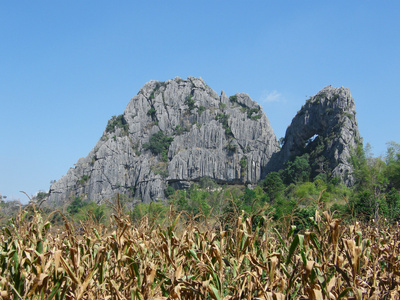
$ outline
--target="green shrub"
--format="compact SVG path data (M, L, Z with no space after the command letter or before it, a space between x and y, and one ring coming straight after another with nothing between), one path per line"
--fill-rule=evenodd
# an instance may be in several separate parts
M42 192L43 191L37 193L35 198L36 198L37 201L40 201L46 198L49 194L50 193Z
M161 87L165 87L165 82L156 82L155 87L152 92L150 96L150 100L153 100L155 98L155 94Z
M107 133L111 133L115 132L116 128L121 128L125 134L127 134L129 129L129 126L123 115L118 115L120 116L114 116L109 120L105 130Z
M166 136L162 131L158 131L158 132L152 135L149 140L149 143L146 143L142 146L146 149L149 150L154 154L158 155L160 153L163 161L168 161L168 155L167 157L169 147L173 140L173 137Z
M309 154L303 154L305 155L295 157L295 159L286 163L285 164L285 168L283 171L283 176L285 180L286 184L309 181L310 174L311 172L311 168L309 162Z
M239 165L240 163L241 169L241 176L244 177L246 172L247 162L247 156L243 156L241 159Z
M325 114L330 115L332 115L334 111L334 109L329 107L325 109Z
M203 176L205 177L200 178L199 183L199 187L205 189L213 189L217 187L218 185L213 179L207 176Z
M235 95L231 96L230 95L229 100L234 103L237 102L237 96Z
M247 112L247 117L252 120L256 120L261 118L260 108L252 108L244 107L246 112Z
M90 176L88 175L82 175L82 176L79 181L80 184L83 184L89 180Z
M257 114L252 116L249 118L252 120L257 120L261 118L263 116L261 114Z
M204 112L206 108L204 106L200 106L198 109L198 114L200 115Z
M167 198L174 195L175 193L175 189L171 186L169 184L165 190L165 195Z
M233 136L232 132L228 124L229 115L224 113L220 113L214 118L220 122L225 130L225 133L227 137L229 137Z
M67 208L67 212L71 214L72 215L77 214L83 207L87 205L87 203L83 202L81 198L79 197L75 197L72 202L71 202Z
M347 118L349 118L351 120L355 119L353 118L355 117L351 114L346 112L345 114Z
M394 188L393 188L387 193L386 197L386 201L388 209L386 215L392 220L396 220L397 222L400 218L400 195L398 191Z
M155 120L156 116L156 110L153 106L148 110L147 115L150 116L153 121Z
M191 94L185 101L184 103L187 105L188 105L188 110L190 111L194 109L195 108L196 108L195 104L195 100L193 100L193 96Z
M267 194L271 202L275 201L275 199L282 195L285 188L285 186L278 172L271 172L266 176L267 177L258 183Z
M145 203L139 203L135 205L133 209L129 214L131 219L135 222L139 222L142 218L146 216L151 224L161 223L166 217L168 211L168 207L166 206L161 202L150 202L149 204Z
M315 184L312 182L306 182L297 186L295 193L296 197L300 199L312 196L317 194L317 190Z
M184 129L181 125L177 125L174 130L174 134L176 135L180 135L187 131L185 127Z

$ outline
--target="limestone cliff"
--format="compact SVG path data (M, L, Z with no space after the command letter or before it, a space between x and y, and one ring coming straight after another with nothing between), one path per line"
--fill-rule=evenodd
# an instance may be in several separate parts
M51 186L48 204L60 204L73 194L98 202L109 199L117 193L125 194L138 200L147 202L164 197L166 186L183 187L206 176L220 183L257 183L269 170L268 164L272 155L279 151L279 145L267 118L259 105L246 94L237 94L228 98L223 92L219 95L204 83L202 79L190 77L185 80L178 78L164 82L151 81L144 85L136 96L130 101L122 115L112 118L108 123L103 135L94 148L85 158L81 158L63 177Z
M361 139L358 129L358 124L356 119L355 104L349 89L345 88L335 88L328 86L306 101L306 103L296 115L287 129L280 153L275 155L273 161L276 169L283 167L284 163L293 158L306 153L310 154L310 159L314 174L325 173L330 177L340 177L347 185L351 185L353 180L351 173L352 167L349 162L350 153L351 149L355 149L358 143Z
M350 186L352 181L351 170L348 160L351 148L355 148L357 141L361 140L357 124L354 101L348 89L327 87L309 99L297 114L288 128L281 150L266 116L259 105L243 93L229 97L223 92L219 95L204 83L202 79L190 77L185 80L178 77L165 82L151 81L142 87L136 96L131 99L122 115L116 116L109 120L103 135L89 154L80 160L59 180L51 186L47 204L54 205L62 203L74 195L97 202L109 199L117 193L124 194L139 201L147 202L165 197L165 191L168 185L178 188L184 188L204 177L209 177L222 184L255 184L269 172L283 168L286 162L299 155L309 153L314 174L324 173L332 177L338 176Z

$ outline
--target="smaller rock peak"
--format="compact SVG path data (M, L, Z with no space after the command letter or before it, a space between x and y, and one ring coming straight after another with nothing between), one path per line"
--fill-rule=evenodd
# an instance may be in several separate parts
M321 95L329 96L332 95L346 95L351 96L350 89L348 88L344 88L343 86L339 88L334 87L331 85L324 87L323 89L316 94L316 96Z
M351 95L350 89L342 87L337 88L330 85L325 87L321 90L315 95L311 97L306 101L306 105L305 107L309 108L310 106L319 105L338 106L343 107L350 106L354 106L354 101Z
M314 96L309 98L306 103L296 115L286 132L285 141L280 154L281 158L281 165L297 156L308 154L312 161L313 176L316 176L318 172L318 166L315 162L319 160L324 160L330 171L331 177L339 177L348 185L352 185L352 180L351 173L352 167L349 163L350 151L356 147L360 137L354 109L355 107L354 101L348 88L335 88L330 85L325 87Z

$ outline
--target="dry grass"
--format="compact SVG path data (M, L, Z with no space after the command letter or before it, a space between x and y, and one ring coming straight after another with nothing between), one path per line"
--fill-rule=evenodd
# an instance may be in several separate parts
M182 216L171 211L165 225L155 225L145 217L139 224L134 224L116 206L110 230L90 218L77 230L66 220L63 230L52 229L50 224L34 206L29 211L23 211L1 232L0 275L1 299L278 299L400 299L399 270L399 224L387 227L356 224L349 226L341 226L341 220L332 218L329 212L317 212L313 220L314 225L302 234L295 234L295 228L289 226L284 234L275 229L270 219L264 216L260 226L255 227L254 217L245 218L241 215L234 216L232 225L188 222Z

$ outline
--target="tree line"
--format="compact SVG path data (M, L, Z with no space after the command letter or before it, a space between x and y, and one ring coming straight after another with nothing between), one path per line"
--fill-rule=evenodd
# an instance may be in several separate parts
M400 144L391 141L388 145L386 155L382 157L373 157L369 145L364 146L360 144L352 152L350 160L353 170L354 185L348 188L337 178L329 178L329 174L325 173L313 174L311 165L315 163L307 153L297 157L285 164L285 168L277 172L271 172L255 186L231 185L220 186L210 178L205 177L193 184L186 190L174 190L170 185L166 190L166 199L148 203L139 203L132 205L135 201L124 195L117 195L112 199L101 204L83 200L78 197L72 197L69 203L61 209L66 216L78 223L84 220L89 215L99 221L106 223L110 214L110 202L114 205L117 201L128 215L134 220L138 221L145 216L149 217L154 222L160 222L166 217L170 209L182 213L189 219L221 220L227 224L234 221L234 217L242 213L250 215L269 216L281 224L293 224L299 230L309 225L315 214L316 209L329 210L343 220L350 222L356 219L361 221L368 222L384 218L390 222L400 221ZM3 200L0 204L3 220L7 220L6 215L17 211L14 204L14 209L10 209L10 204ZM53 222L62 221L59 215L55 213Z

